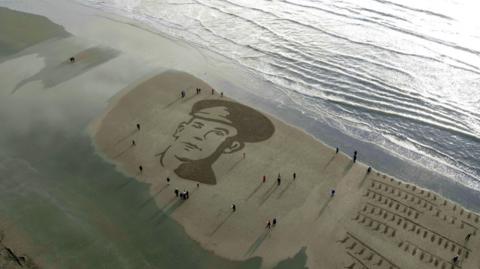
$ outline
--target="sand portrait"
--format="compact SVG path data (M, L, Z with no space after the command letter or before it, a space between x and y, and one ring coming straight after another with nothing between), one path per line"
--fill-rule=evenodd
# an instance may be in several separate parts
M257 111L243 105L230 101L209 99L198 101L193 104L190 114L191 118L179 124L173 135L174 139L173 143L167 146L163 152L159 154L161 166L174 171L177 176L187 179L209 184L215 184L217 179L211 165L221 156L240 151L245 148L245 143L257 143L268 139L274 133L274 127L270 120Z
M352 157L324 145L306 133L257 110L221 95L204 82L188 74L175 71L167 71L147 79L122 92L110 102L110 107L93 125L95 143L98 150L119 169L134 179L148 184L151 196L159 208L156 217L171 217L185 228L186 233L205 248L227 258L239 261L261 256L263 265L268 268L275 265L286 257L306 255L308 265L328 264L329 269L340 264L346 268L357 268L361 263L351 256L350 247L360 254L368 251L376 260L368 263L387 266L382 268L397 268L403 262L382 249L383 244L397 246L397 240L418 240L416 230L436 238L444 237L460 251L469 251L467 247L446 236L447 231L440 227L435 231L427 228L437 216L431 213L438 202L433 194L409 186L372 170L360 162L354 162ZM180 199L174 194L178 191L189 192L188 200ZM382 221L372 218L376 213L381 214ZM458 232L459 239L470 232ZM439 263L449 264L447 260L439 258ZM424 256L433 254L424 249ZM128 182L118 188L128 188ZM182 90L186 92L185 97L181 97ZM400 196L393 198L396 192Z
M343 1L339 5L324 1L138 1L134 0L112 1L29 0L0 2L0 269L112 268L117 269L325 269L480 269L480 205L479 184L480 120L476 103L479 70L469 28L468 14L458 9L463 1L444 1L431 7L418 1Z

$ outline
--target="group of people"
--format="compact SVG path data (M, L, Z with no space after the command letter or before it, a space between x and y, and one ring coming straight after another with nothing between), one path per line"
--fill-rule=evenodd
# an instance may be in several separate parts
M266 229L270 229L276 226L277 222L277 219L275 218L274 217L272 221L268 220L266 225Z
M180 93L182 98L185 98L186 96L186 91L184 90L183 89ZM200 88L196 88L195 91L196 89L196 93L197 95L201 93L202 89ZM212 95L216 94L215 93L215 91L212 87L211 92ZM223 92L220 93L221 97L223 97Z
M176 197L180 197L180 199L185 200L189 199L189 192L188 190L181 192L177 189L175 189L174 192Z

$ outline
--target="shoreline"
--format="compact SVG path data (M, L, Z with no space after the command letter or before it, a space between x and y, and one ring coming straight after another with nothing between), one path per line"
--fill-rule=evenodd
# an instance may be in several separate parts
M324 122L320 122L294 107L287 107L283 101L279 104L263 96L256 95L256 93L252 92L243 93L241 88L236 88L230 91L231 96L237 100L249 105L254 106L294 127L302 130L322 143L332 148L342 144L346 146L343 148L351 152L360 148L362 152L367 152L369 156L364 156L363 162L374 167L383 173L391 175L403 181L418 185L423 188L428 189L447 197L453 202L457 203L473 211L480 213L480 191L455 180L450 176L443 175L432 168L428 168L414 160L409 159L380 146L371 143L367 141L360 140L344 133ZM210 54L217 55L221 58L225 57L203 47L197 47L197 44L190 44L185 40L160 32L151 26L128 17L125 17L113 11L107 11L101 10L100 13L104 13L105 18L137 28L176 42L185 43L199 50L204 50ZM321 124L322 130L314 127L306 121L314 121L315 124ZM212 79L214 86L223 84ZM264 87L270 87L270 83L265 83ZM322 134L326 128L328 135ZM290 100L283 100L288 103ZM405 172L410 173L405 176Z
M439 173L416 162L395 154L388 150L368 142L359 140L343 133L323 122L317 122L317 119L311 118L307 119L327 130L328 135L323 135L316 126L304 121L307 115L300 111L271 101L250 91L243 93L237 85L225 84L224 78L216 77L207 78L215 88L227 86L229 95L242 102L256 107L294 126L303 130L331 147L344 143L346 148L351 152L355 149L361 149L361 153L366 151L369 155L362 158L365 162L402 180L416 184L425 188L433 190L466 207L480 213L480 192ZM74 2L67 5L76 6L103 18L113 22L133 27L140 31L145 31L158 37L191 47L198 51L203 50L210 56L214 56L217 60L224 56L219 56L215 53L193 44L189 44L185 41L157 31L152 27L141 22L120 15L112 11L97 10L87 5ZM36 11L36 13L45 13L46 11ZM197 75L204 73L196 70ZM429 180L420 180L427 176ZM265 87L269 87L269 83L265 83ZM233 72L238 75L238 69ZM411 180L417 177L419 180ZM221 74L226 77L227 73ZM53 16L51 12L48 17ZM229 90L231 86L234 90ZM409 175L405 176L406 171Z
M187 91L186 104L174 102L173 106L167 104L168 112L168 121L157 119L152 124L151 113L158 113L159 108L151 109L148 102L141 106L146 112L133 108L144 100L167 100L173 90L184 88L180 85L194 85L207 90L211 88L208 84L181 72L168 71L144 81L128 92L124 92L110 104L106 112L95 125L100 126L94 133L97 148L111 160L115 162L120 170L142 182L151 184L151 194L163 212L182 224L189 235L207 249L223 257L234 260L242 260L253 255L262 257L265 268L270 268L286 257L292 257L305 246L309 267L318 268L320 260L327 260L330 266L337 266L345 257L328 258L323 254L319 255L318 250L329 253L324 244L313 241L309 238L320 237L331 244L339 241L342 233L351 234L352 229L362 237L368 232L363 230L347 216L361 210L358 206L363 199L376 192L365 186L369 184L390 187L388 180L404 187L397 195L407 195L403 198L411 197L408 213L409 218L411 210L420 212L421 202L433 204L440 195L380 173L374 170L370 173L366 173L367 166L359 162L354 165L348 156L343 153L336 155L334 150L304 131L269 115L267 117L273 121L277 132L287 132L290 136L280 139L289 155L274 146L275 142L269 142L268 152L283 160L288 160L288 167L296 167L302 171L311 171L296 180L287 179L287 185L283 191L277 191L274 182L264 194L266 198L257 197L264 184L260 183L252 193L248 194L255 185L250 179L253 175L246 171L234 173L237 169L224 175L225 179L217 185L195 187L193 182L177 177L170 171L159 171L157 162L151 159L157 145L149 143L149 148L138 148L139 141L155 137L161 141L167 140L165 130L174 126L170 122L186 116L185 105L196 98L218 99L218 96L211 97L207 92L196 96L191 89ZM125 124L133 125L128 112L123 111L122 107L129 107L138 113L135 117L137 121L146 122L147 133L142 134L142 128L132 136L137 144L123 155L115 157L108 141L118 140L119 130L125 130ZM268 219L268 213L272 209L281 220L278 229L282 232L262 234L255 240L255 229L261 229L263 220ZM195 204L176 200L167 192L173 188L192 190L192 198ZM233 224L228 221L236 212L228 213L229 199L241 209L243 221ZM292 165L288 155L297 156L299 147L303 149L302 153L309 156L308 165L298 163ZM257 155L265 157L262 152L265 148L255 153L247 153L246 161L252 156L257 161L261 162ZM329 192L332 188L336 189L335 199L345 199L330 203ZM270 183L275 169L270 163L266 167ZM478 216L461 209L461 212L478 223ZM290 229L304 232L293 237L286 235ZM444 206L451 204L454 212L459 206L442 198ZM284 197L290 186L302 190L299 194L292 191ZM149 85L165 88L162 93L154 92ZM432 218L442 216L438 214L424 218L432 226ZM249 163L248 170L259 171L257 165ZM227 205L221 206L209 202L210 198L221 202ZM143 166L144 172L137 173L135 163ZM275 192L278 196L274 204L268 201ZM168 176L175 179L165 186L164 180ZM241 178L247 183L235 183L231 180ZM316 160L323 169L314 166L311 159ZM418 194L434 200L430 202L423 198L419 198ZM292 137L299 139L302 143L291 142ZM318 218L325 213L332 219ZM299 224L294 220L298 218L304 220ZM325 174L324 168L334 169ZM217 225L213 233L207 231ZM317 218L315 213L320 208L320 214ZM325 181L315 183L315 178ZM251 241L259 241L249 247ZM164 126L162 130L157 129L158 125ZM227 161L222 166L231 166ZM180 84L175 86L169 85L176 82ZM260 199L258 204L251 200ZM365 207L369 206L372 202L366 202ZM406 203L398 201L398 206ZM271 163L275 160L267 157ZM409 239L413 235L404 235ZM404 263L401 258L397 263ZM206 205L207 210L200 209ZM219 235L211 237L219 231ZM300 158L304 163L307 159ZM265 210L265 205L271 208ZM121 115L122 119L114 115Z
M353 216L360 211L357 207L374 192L369 194L365 190L367 183L383 187L376 193L381 193L383 188L391 188L388 184L397 184L402 187L394 188L397 193L406 193L415 199L402 202L410 206L413 210L431 212L423 206L428 201L435 204L444 213L437 221L441 221L443 216L456 225L452 228L452 234L443 226L434 222L435 214L426 216L422 221L440 229L439 234L447 234L455 237L455 242L460 242L465 235L455 229L466 231L466 227L461 228L462 221L475 222L475 216L463 210L456 204L446 200L447 208L438 199L439 195L393 178L378 174L374 170L369 176L362 176L367 167L362 164L350 166L348 156L344 154L337 155L339 160L334 160L335 156L332 148L304 129L295 126L272 114L266 116L272 120L283 138L270 145L253 148L251 152L247 152L246 161L241 161L240 155L235 155L237 159L223 162L215 167L221 171L231 186L224 185L212 186L202 185L197 191L194 183L175 178L179 188L187 188L192 190L192 200L184 203L179 203L171 199L172 193L170 188L170 197L163 193L156 201L160 206L161 212L172 217L184 226L188 234L208 249L235 260L244 260L246 256L264 256L266 267L271 267L277 263L283 258L296 256L307 244L306 253L309 265L315 267L320 261L325 260L332 266L349 257L343 246L336 241L345 239L342 235L346 232L352 234L344 241L355 240L360 236L372 237L363 241L365 245L381 246L385 245L388 250L386 255L396 254L402 249L395 249L393 244L388 240L371 231L360 228L358 223L352 222ZM126 174L136 178L137 159L146 162L145 173L150 170L150 166L158 165L158 159L146 160L142 155L142 151L148 153L151 158L156 152L149 147L139 145L142 149L138 154L124 160ZM147 73L142 74L145 79L129 80L125 79L125 84L129 86L119 91L115 97L109 101L108 107L112 108L119 104L122 99L134 91L136 87L145 83L151 78L149 74L159 69L149 67ZM291 181L289 177L282 182L281 188L275 189L275 184L271 183L279 169L286 169L288 174L300 167L309 172L308 180L300 183ZM150 190L152 197L169 188L164 186L164 173L156 172L160 176L153 178L141 176L140 181L152 184ZM238 231L228 220L232 219L227 215L230 211L229 206L232 199L240 200L238 213L246 219L254 219L254 224L240 219ZM268 184L273 184L272 193L262 186L250 196L252 189L260 180L257 172L263 169L270 169ZM168 113L173 117L167 121L171 121L187 116L191 103L186 102L182 107L174 102ZM279 224L274 233L259 236L255 237L264 225L264 221L279 215ZM174 129L177 122L167 122L165 129L152 131L152 135L164 138L171 135L167 129ZM286 142L293 134L304 139L308 145L298 142ZM329 202L329 192L333 185L338 191L333 202ZM280 159L275 167L269 167L271 160L264 156L273 156ZM320 227L313 228L305 223L295 223L299 220L309 220ZM474 237L473 244L471 251L478 251L478 238ZM329 220L317 220L316 214L319 209L322 216L328 216ZM287 147L292 153L285 152L273 153L283 146ZM411 217L409 212L399 212L395 213L406 218ZM248 179L245 184L235 181L238 175L243 179ZM221 207L211 204L210 198L221 203ZM307 160L313 162L304 162L303 157L304 152L309 152ZM284 238L284 234L291 233L291 228L298 233ZM236 238L246 230L252 233L240 238ZM150 101L146 99L139 107L149 105ZM374 201L369 201L378 207L387 207ZM260 207L262 209L258 215L250 215ZM251 158L257 160L263 167L257 163L249 163ZM306 176L298 170L299 180ZM324 175L315 164L327 171ZM344 254L337 256L333 255L334 250ZM122 130L116 134L122 135L129 127ZM318 173L325 184L318 182ZM200 218L198 222L193 223L191 218ZM242 166L245 171L241 173L237 169ZM215 234L216 238L210 240L210 234ZM402 264L408 262L400 260L394 262ZM202 87L211 87L203 81ZM285 165L286 160L296 164ZM277 250L273 255L267 250ZM141 99L133 98L132 104ZM239 251L232 255L232 248ZM257 242L263 243L257 246L251 242ZM167 93L165 97L171 98L171 93ZM102 157L108 159L107 155L98 154ZM147 127L151 127L156 125L148 123ZM113 109L107 109L106 113L110 113ZM226 193L232 197L222 197ZM336 212L346 212L343 216ZM112 75L116 71L107 71ZM422 245L424 249L432 247ZM441 255L450 255L444 253L440 250ZM209 93L201 93L204 97ZM334 230L332 234L325 232ZM198 206L192 202L198 201ZM331 244L333 249L327 249ZM471 259L466 262L476 262ZM119 68L126 68L123 64ZM157 113L159 109L151 111ZM231 171L238 174L231 175ZM318 240L325 242L318 244ZM191 101L196 100L194 95ZM115 134L108 138L113 139ZM341 227L335 228L338 223ZM323 154L318 154L314 149ZM141 141L149 136L141 138ZM241 163L237 167L236 162ZM155 142L151 145L157 146ZM190 79L190 75L185 76Z
M340 127L330 125L328 119L319 121L318 116L308 111L303 111L301 107L295 105L287 96L283 96L281 100L274 102L267 99L276 97L262 92L275 85L269 83L260 82L261 84L262 94L257 95L253 90L245 94L240 91L246 90L238 86L231 94L237 99L256 107L255 105L262 102L267 103L270 108L281 109L287 102L290 107L284 109L290 111L285 113L303 114L305 118L299 117L297 118L300 122L305 119L312 120L326 128L331 129L337 129L330 132L332 136L340 135L347 144L355 145L350 148L352 152L357 147L363 147L362 152L368 152L368 158L363 159L370 164L377 164L378 169L402 179L439 192L450 197L450 199L455 200L458 193L467 192L470 197L462 201L458 200L457 201L476 211L480 211L480 198L478 198L480 191L479 181L472 175L465 171L455 169L455 164L449 163L445 163L430 156L403 149L397 151L393 149L399 147L390 145L389 148L372 143L360 137L355 137L351 134L347 134L344 132L337 132ZM185 43L194 48L208 52L210 54L215 54L222 58L230 59L215 52L206 47L197 44L158 30L148 21L132 18L125 12L102 6L106 8L99 11L104 13L108 16L118 18L118 21L161 36L165 38ZM334 147L339 143L331 143L332 137L327 138L319 132L313 132L308 123L299 124L294 121L289 121L289 123L302 129L311 134L324 143ZM410 181L419 175L423 177L427 174L433 181L441 181L440 185L434 182L420 181ZM403 171L394 169L399 163L403 170L418 170L417 175L412 173L408 176L404 176ZM277 117L286 120L290 116L276 112L271 113L271 109L268 108L269 112ZM395 162L396 165L383 162L382 158L377 158L378 153L389 158L389 162ZM251 95L258 98L266 99L260 102L252 101ZM216 82L208 79L212 86L219 87ZM456 188L455 193L449 193L448 188ZM249 73L249 78L257 79L253 73ZM442 188L441 184L448 184L447 188ZM429 161L424 161L426 156ZM404 153L410 156L405 157ZM205 77L195 74L199 77ZM370 148L376 148L371 151ZM458 189L455 185L459 185ZM467 191L471 189L475 191Z

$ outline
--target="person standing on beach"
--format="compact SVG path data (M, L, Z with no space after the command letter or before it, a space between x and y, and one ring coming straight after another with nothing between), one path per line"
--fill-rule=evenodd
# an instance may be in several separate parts
M335 194L335 189L332 189L331 192L331 196L332 198Z
M139 167L140 174L141 173L143 172L143 168L141 164Z
M296 173L294 171L293 176L293 180L297 179L296 178Z
M266 181L266 176L264 174L263 179L263 183L267 182Z
M367 172L368 173L372 172L371 171L371 167L368 167Z
M179 197L179 191L180 190L176 189L174 191L176 197Z
M211 92L211 94L214 95L215 91L212 87Z
M224 95L222 91L221 93L221 97L225 96Z
M471 237L472 233L468 233L465 239L465 241L469 241L470 237Z
M181 97L184 98L185 96L185 91L182 90L181 93Z
M273 228L277 223L277 219L275 218L273 218L272 224Z
M232 204L231 209L232 207L232 212L235 212L236 210L236 205L234 204Z
M281 180L280 173L277 178L277 185L280 185L281 184Z
M136 144L135 140L132 140L132 146L135 146Z
M138 131L140 131L140 124L138 122L136 125Z
M271 223L269 219L267 222L266 228L268 229L271 229Z
M170 178L168 177L166 179L168 185L170 182Z

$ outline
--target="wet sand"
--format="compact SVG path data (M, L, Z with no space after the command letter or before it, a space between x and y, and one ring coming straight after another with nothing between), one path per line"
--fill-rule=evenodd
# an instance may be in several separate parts
M178 268L259 268L260 258L264 268L294 268L305 261L310 268L479 268L478 215L433 193L377 172L366 173L366 166L342 153L338 154L309 135L264 113L274 125L273 136L259 143L246 143L242 150L220 156L213 166L216 177L215 184L202 184L179 177L171 170L161 168L159 155L171 141L180 123L189 119L192 105L201 100L232 100L218 95L220 91L230 92L227 87L219 88L212 97L208 84L188 74L171 71L157 76L148 75L160 72L154 56L150 62L136 54L120 57L118 51L128 47L127 42L111 49L105 48L108 38L97 43L62 34L33 41L13 51L6 49L7 63L0 66L2 86L7 93L2 96L0 119L7 126L0 134L1 153L27 159L23 166L11 165L2 160L0 226L9 241L1 243L18 255L32 257L35 263L63 268L76 263L88 269L97 264L123 268L147 268L158 264ZM135 45L158 47L147 42L156 36L122 24L104 22L86 31L95 40L118 31L120 37L132 36ZM120 175L90 152L88 137L82 136L86 123L99 116L90 129L98 152L127 176ZM5 219L15 219L14 226L36 239L28 244L22 243L15 229L5 229ZM179 66L172 45L163 47L167 55L161 63L167 67ZM181 224L188 235L213 253L199 251L195 243L186 239L182 230L172 219ZM174 188L190 191L190 198L185 201L175 198ZM76 65L68 65L67 58L72 55L88 56ZM111 99L109 109L103 110L104 101L121 88L126 89ZM266 220L278 218L278 224L270 230L265 229ZM17 172L26 166L35 168L24 176ZM238 263L218 259L214 254L230 259L248 262ZM186 99L179 98L179 90L187 90ZM459 264L455 267L450 260L459 255ZM281 184L277 186L276 177L281 173ZM199 95L194 94L197 87L204 89ZM237 204L236 213L231 210L231 203ZM135 123L141 123L141 130L136 130ZM197 59L193 51L188 57ZM152 78L134 82L145 76ZM22 114L19 108L29 108ZM331 189L337 190L332 198ZM144 168L140 175L139 164ZM167 186L166 177L172 181Z
M0 240L0 264L1 268L10 269L23 268L27 268L32 269L39 268L28 256L18 255L15 250L10 248L6 245L4 245Z
M145 81L116 97L105 114L97 121L92 129L97 149L127 174L151 185L150 193L161 210L183 225L187 233L204 247L221 256L236 260L259 256L263 258L263 265L268 268L306 248L309 268L446 268L456 267L477 268L480 261L477 255L480 241L476 233L480 224L478 215L468 211L436 194L375 171L368 173L366 166L359 162L354 163L350 156L326 146L302 131L267 115L274 127L274 134L265 141L245 144L243 150L230 154L222 154L212 166L217 176L216 184L201 184L197 187L197 182L180 176L172 169L161 165L159 154L173 144L172 135L178 133L178 124L189 121L194 104L207 100L233 100L219 95L220 88L212 96L209 84L185 73L168 71ZM190 198L184 201L174 196L174 189L190 191ZM272 229L265 229L266 222L274 218L279 221ZM459 260L456 266L451 261L458 254ZM180 97L181 89L187 92L185 98ZM237 210L233 212L230 205L235 203ZM203 89L200 94L195 93L197 87ZM262 127L253 122L253 129ZM279 173L281 177L281 183L276 182ZM141 126L140 131L135 127L138 122ZM268 179L262 182L263 174Z

